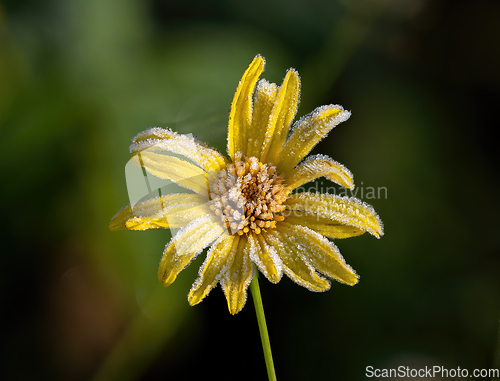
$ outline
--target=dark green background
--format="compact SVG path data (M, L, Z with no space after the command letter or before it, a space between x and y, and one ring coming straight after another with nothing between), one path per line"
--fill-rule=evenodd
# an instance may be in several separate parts
M1 379L114 380L266 379L266 374L252 301L237 316L230 316L220 288L215 289L201 305L189 307L186 296L202 261L202 255L166 290L156 279L157 264L170 233L164 231L110 232L106 228L113 214L128 203L124 172L130 138L153 124L193 134L224 152L229 105L241 75L257 52L268 59L264 77L279 84L290 66L298 69L302 79L300 116L323 104L337 103L352 111L352 118L339 126L313 150L330 155L353 171L357 186L387 187L387 198L369 200L384 221L386 235L380 240L365 236L336 242L345 258L362 277L354 288L335 283L327 293L313 294L285 278L276 286L261 278L261 286L279 380L365 380L365 368L421 367L438 365L472 369L492 367L500 317L498 164L497 139L500 78L500 1L405 0L311 1L287 0L226 1L107 0L0 0L0 152L2 219L0 297L2 328L0 371Z

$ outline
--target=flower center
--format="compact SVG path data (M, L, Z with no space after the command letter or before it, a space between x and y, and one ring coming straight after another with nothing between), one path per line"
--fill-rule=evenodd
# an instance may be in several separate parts
M282 204L287 200L288 192L283 184L283 178L276 173L276 167L268 164L262 164L255 156L244 160L241 153L236 153L234 162L228 165L225 170L212 174L209 180L210 188L210 196L213 203L209 208L216 214L231 233L240 235L252 233L259 234L264 230L275 228L277 222L284 220L284 216L280 214L286 207Z

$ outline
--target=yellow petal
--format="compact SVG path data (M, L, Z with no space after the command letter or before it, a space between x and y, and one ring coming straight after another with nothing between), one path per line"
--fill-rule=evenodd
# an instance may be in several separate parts
M350 171L341 164L324 155L316 155L308 158L302 163L291 171L286 177L286 183L290 190L294 189L319 177L325 177L329 180L349 189L354 187L352 175Z
M179 272L185 268L190 262L195 257L206 247L216 240L225 231L219 224L213 221L209 216L205 216L192 221L178 232L166 247L159 265L158 274L158 278L163 285L167 286L174 282Z
M248 137L247 148L247 157L260 157L263 144L266 134L267 127L269 120L279 88L275 83L269 83L266 79L261 79L258 83L255 92L254 107L252 117L252 121L251 132Z
M346 225L370 233L378 238L383 235L383 230L382 223L375 211L371 206L355 198L344 197L328 194L315 194L307 192L291 194L286 202L286 207L293 216L294 211L302 211L317 216L323 220L326 219L335 224Z
M223 155L191 136L179 134L169 129L165 129L157 127L152 127L138 134L132 141L130 148L131 153L140 152L145 150L152 151L168 151L179 155L192 161L201 167L206 171L219 171L225 168L227 162Z
M230 158L233 159L236 152L246 153L247 133L251 125L252 113L252 96L256 82L264 69L265 61L263 57L257 55L245 72L238 86L231 105L228 127L228 144L227 148Z
M248 244L250 247L250 258L269 281L273 283L278 283L282 276L282 262L274 247L268 245L261 234L257 235L250 234L248 237Z
M207 202L207 198L196 194L170 194L164 196L153 198L145 201L139 202L121 209L112 219L109 225L109 229L113 231L126 229L135 230L140 230L160 228L175 228L183 226L193 219L197 218L207 213L207 208L202 206Z
M144 168L150 173L158 178L170 180L180 185L197 193L208 197L208 188L207 175L205 171L199 167L176 157L159 154L148 151L143 151L134 155L131 162Z
M250 256L250 245L248 245L246 236L242 236L236 238L233 242L233 246L227 262L227 266L223 275L220 281L221 286L225 294L228 305L229 312L233 315L239 312L243 307L246 301L247 295L247 289L254 275L254 270Z
M300 119L293 127L291 136L287 140L277 159L277 166L279 171L283 173L287 173L297 165L321 139L325 137L332 128L349 118L351 112L345 111L340 105L328 105L316 108L313 112Z
M298 284L312 291L327 291L330 287L330 283L325 279L317 274L317 273L305 257L303 252L298 250L295 244L290 241L286 236L281 234L275 230L271 230L266 233L265 239L270 246L274 247L281 259L283 270L288 277Z
M287 137L292 122L296 114L299 100L300 86L300 80L298 74L295 70L290 69L287 73L276 97L273 108L268 120L266 132L261 151L260 162L274 162L278 156Z
M282 223L277 226L278 232L285 236L285 240L289 240L290 247L295 247L297 251L302 252L304 256L307 260L316 270L325 275L340 282L350 285L355 285L358 281L358 277L354 270L346 263L336 246L326 238L310 229L306 227Z
M226 265L228 257L231 253L235 236L233 235L222 235L216 243L214 243L208 252L207 257L202 267L200 267L199 276L193 285L189 293L188 298L190 305L195 305L201 302L206 297L213 287L215 287L219 281L223 270ZM233 249L235 250L237 246Z
M343 225L328 218L323 217L317 214L311 214L302 211L294 210L286 217L286 221L291 224L300 225L305 226L317 232L326 237L334 239L339 239L352 237L364 234L366 231L347 225Z

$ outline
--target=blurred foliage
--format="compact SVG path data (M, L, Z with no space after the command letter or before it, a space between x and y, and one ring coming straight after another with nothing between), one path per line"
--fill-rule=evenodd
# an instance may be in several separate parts
M285 279L276 286L261 282L278 377L289 380L322 379L363 380L366 366L378 368L404 366L416 368L437 365L470 369L491 367L500 317L498 215L498 157L492 131L500 86L499 27L500 3L491 1L411 0L301 1L270 0L248 3L236 1L96 0L0 0L0 156L4 225L0 282L4 333L0 364L1 379L75 379L121 380L186 379L209 375L221 379L265 379L265 369L252 302L236 317L230 316L219 288L199 306L189 307L186 296L202 261L202 256L187 268L173 285L164 289L156 278L157 264L170 235L163 231L109 233L106 227L112 215L128 203L124 172L131 137L153 124L196 135L224 153L228 108L240 76L257 52L267 58L266 79L279 83L288 67L295 67L303 77L300 116L323 104L340 103L354 115L314 149L344 163L355 175L357 187L386 187L387 198L369 200L385 223L386 235L379 241L366 236L337 242L348 263L362 276L360 284L352 288L333 283L330 292L315 295Z

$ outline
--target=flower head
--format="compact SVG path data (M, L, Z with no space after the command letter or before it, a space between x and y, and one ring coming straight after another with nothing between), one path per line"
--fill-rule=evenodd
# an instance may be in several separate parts
M159 280L166 286L171 285L180 271L208 246L206 258L188 296L190 305L198 304L219 282L225 294L230 313L235 314L245 305L247 288L254 275L254 264L269 281L277 284L284 273L295 282L313 291L324 291L330 289L330 283L324 276L352 286L358 282L358 275L344 260L336 246L329 239L353 237L367 232L377 237L383 234L382 224L372 207L355 198L295 191L302 185L322 176L350 190L354 187L351 173L342 165L322 154L305 158L310 151L333 127L349 118L350 113L337 105L321 106L292 125L299 103L300 81L297 71L289 69L280 87L259 77L264 70L265 60L257 55L244 74L237 88L230 110L227 149L230 160L194 138L161 128L150 128L134 137L130 148L134 161L154 176L172 181L193 192L162 195L124 207L111 219L110 230L142 230L154 228L181 228L165 248L158 270Z

